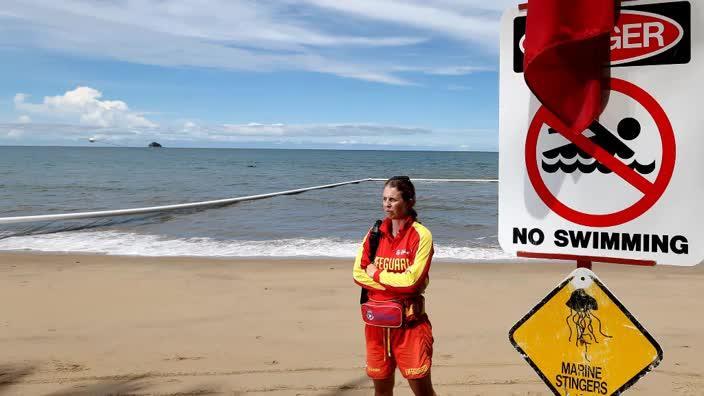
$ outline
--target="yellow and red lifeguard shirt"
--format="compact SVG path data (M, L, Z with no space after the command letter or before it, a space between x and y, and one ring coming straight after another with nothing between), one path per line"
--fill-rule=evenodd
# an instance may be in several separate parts
M432 233L425 227L410 216L395 238L392 234L392 224L390 218L384 219L380 228L381 233L374 263L379 268L371 278L366 272L366 268L369 263L369 231L365 237L354 262L353 276L356 283L369 290L368 294L370 299L381 301L388 300L404 296L417 295L423 293L429 282L428 272L430 267L433 253Z

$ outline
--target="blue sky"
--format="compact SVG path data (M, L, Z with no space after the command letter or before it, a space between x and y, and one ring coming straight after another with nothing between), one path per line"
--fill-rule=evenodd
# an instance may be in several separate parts
M501 12L519 1L439 0L101 0L4 0L0 5L0 131L0 145L90 145L87 138L94 137L97 144L143 146L154 139L169 147L258 147L364 149L498 150L498 59L499 23Z

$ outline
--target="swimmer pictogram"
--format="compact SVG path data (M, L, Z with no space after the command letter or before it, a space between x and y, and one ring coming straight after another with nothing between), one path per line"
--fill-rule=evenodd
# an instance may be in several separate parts
M569 143L543 152L542 168L545 172L554 173L560 170L566 173L572 173L578 170L583 173L591 173L597 169L602 173L608 174L613 171L579 148L573 143ZM618 137L597 121L593 122L588 128L594 135L588 138L596 145L601 147L608 153L626 160L633 158L636 153L620 139L631 141L637 138L641 132L641 125L635 118L626 117L619 122L617 128ZM641 164L635 159L626 165L640 174L649 174L655 170L656 162L652 161L648 164ZM552 134L560 133L553 128L549 128L547 133ZM572 163L563 162L563 159L570 160L574 159ZM577 155L581 158L575 159Z

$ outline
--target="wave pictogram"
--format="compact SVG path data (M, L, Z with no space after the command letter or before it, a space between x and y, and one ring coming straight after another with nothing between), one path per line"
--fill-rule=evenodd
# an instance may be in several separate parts
M610 169L595 160L593 162L585 164L578 160L574 161L572 164L564 163L560 160L552 164L542 161L542 169L548 173L555 173L560 170L566 173L572 173L578 170L583 173L591 173L598 169L602 173L607 174L612 172ZM640 164L636 159L630 163L626 165L640 174L651 174L655 169L655 160L649 164Z

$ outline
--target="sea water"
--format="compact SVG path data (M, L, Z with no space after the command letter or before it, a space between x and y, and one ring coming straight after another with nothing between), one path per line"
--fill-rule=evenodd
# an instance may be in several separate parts
M414 178L494 180L498 175L498 153L472 152L373 151L242 149L171 149L80 147L0 147L0 217L52 214L155 206L202 201L266 193L366 178L386 178L396 175L407 175ZM376 219L384 217L381 207L382 182L366 182L242 203L211 209L109 219L93 223L87 221L65 224L0 226L0 251L22 250L94 253L144 256L275 257L354 257L364 234ZM497 182L448 182L416 181L418 218L433 234L436 259L484 260L506 258L497 243ZM30 227L36 234L13 236ZM61 231L73 227L81 230Z

